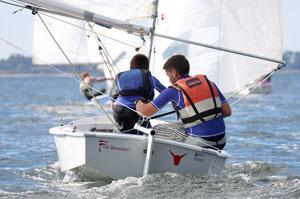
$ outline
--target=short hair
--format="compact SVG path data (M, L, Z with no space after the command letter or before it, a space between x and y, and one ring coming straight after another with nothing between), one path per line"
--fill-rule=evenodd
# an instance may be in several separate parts
M130 62L130 69L144 69L149 70L149 61L148 57L143 54L137 54L134 56L133 57Z
M82 72L81 75L81 79L85 79L84 78L90 75L89 74L88 72Z
M165 62L165 63L163 67L164 71L165 70L175 69L180 75L189 74L190 66L188 61L185 57L184 55L175 55L171 57Z

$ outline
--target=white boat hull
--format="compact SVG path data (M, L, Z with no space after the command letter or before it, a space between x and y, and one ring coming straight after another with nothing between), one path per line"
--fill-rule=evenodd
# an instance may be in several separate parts
M132 135L118 133L104 132L93 132L89 129L95 128L100 129L112 130L111 124L107 123L91 123L91 121L97 121L96 116L87 120L82 120L76 124L57 127L50 129L50 133L54 135L55 142L57 148L60 165L62 171L78 168L87 173L91 173L95 176L117 179L124 178L130 176L139 177L143 176L143 172L145 161L147 148L148 136ZM226 152L203 148L174 141L154 137L153 147L151 161L149 168L149 174L171 172L186 174L193 174L208 175L219 172L223 167L228 156Z

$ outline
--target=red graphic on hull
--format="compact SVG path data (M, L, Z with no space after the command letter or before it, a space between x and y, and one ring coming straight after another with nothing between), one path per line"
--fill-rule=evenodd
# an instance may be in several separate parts
M107 145L108 141L102 140L100 138L99 143L100 147L102 145Z
M109 141L103 140L100 139L99 142L99 152L101 152L101 146L106 146L108 142Z
M178 155L174 154L170 149L169 151L173 158L173 164L176 166L178 166L182 158L186 155L188 154L186 153L182 155Z

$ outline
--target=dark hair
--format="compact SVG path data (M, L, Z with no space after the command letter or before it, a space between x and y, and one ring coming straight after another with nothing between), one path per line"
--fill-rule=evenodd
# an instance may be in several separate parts
M88 72L82 72L81 75L81 79L85 79L84 78L90 75Z
M188 60L186 59L184 55L175 55L171 57L165 62L165 63L163 67L164 71L165 70L175 69L180 75L189 74L189 73L190 68Z
M134 56L133 57L130 62L130 69L144 69L149 70L149 62L148 57L142 54L137 54Z

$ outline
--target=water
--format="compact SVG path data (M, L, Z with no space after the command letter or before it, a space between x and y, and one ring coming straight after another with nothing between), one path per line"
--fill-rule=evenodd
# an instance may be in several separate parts
M62 116L64 123L77 119L101 113L97 110L79 94L77 82L64 77L0 77L0 129L0 198L300 198L300 158L298 153L300 145L300 86L299 82L300 72L281 71L273 76L273 90L271 94L249 96L233 107L233 116L226 119L228 136L228 141L225 149L232 155L228 160L225 168L221 175L206 177L200 176L182 175L171 173L152 175L142 178L129 177L125 179L115 181L103 180L96 181L82 178L71 172L64 173L60 172L53 138L48 132L49 128L58 125Z

